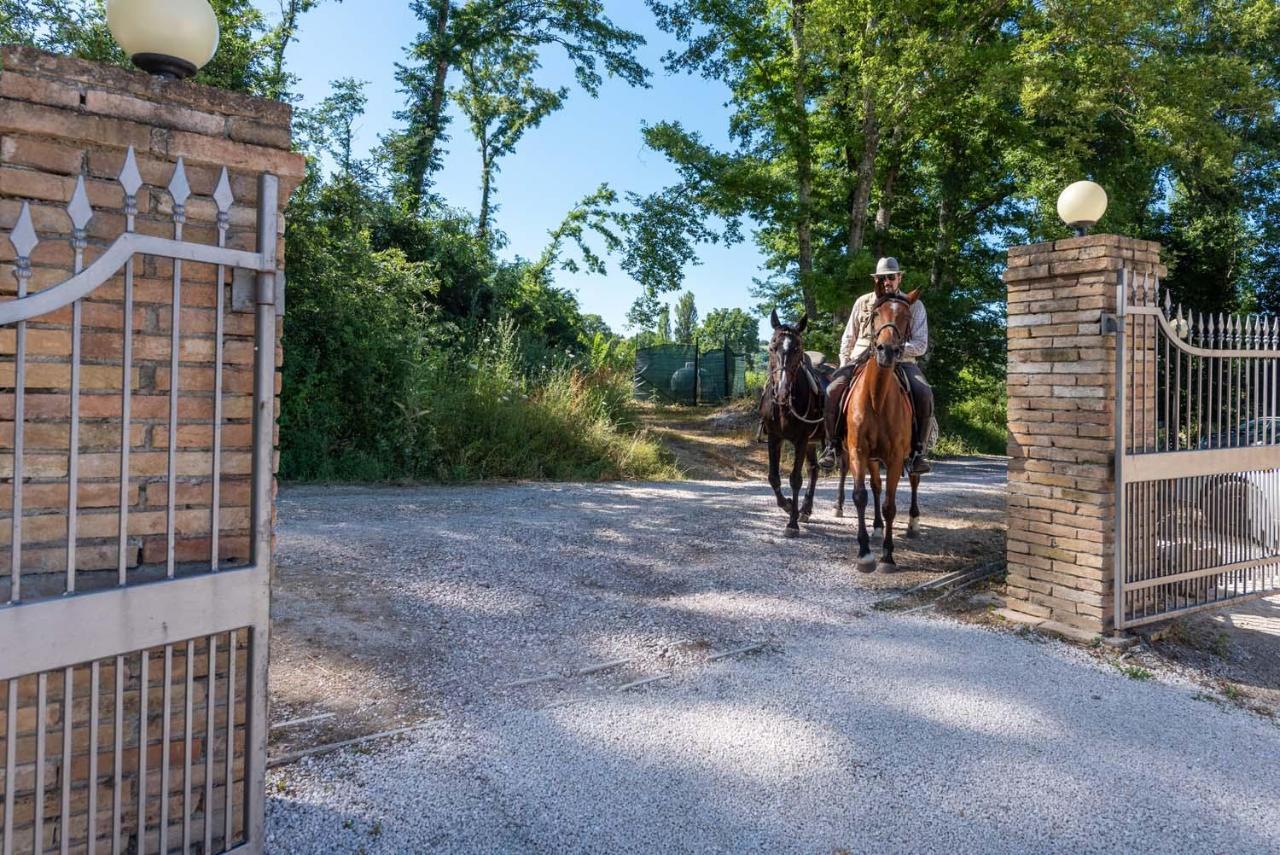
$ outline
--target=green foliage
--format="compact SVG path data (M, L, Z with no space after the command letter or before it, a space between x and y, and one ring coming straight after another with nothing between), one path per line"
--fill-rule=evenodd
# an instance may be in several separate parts
M634 85L646 86L649 72L634 56L645 40L640 35L616 26L604 13L602 0L524 0L515 4L504 0L412 0L410 7L427 27L406 49L408 64L398 64L396 77L408 99L405 107L394 115L405 127L385 135L382 157L391 172L393 192L403 211L419 214L428 194L431 174L440 167L440 143L446 141L445 129L449 120L448 76L451 70L465 66L476 79L484 78L479 90L536 88L526 79L540 48L554 44L564 51L583 90L595 97L602 82L601 69ZM567 92L543 90L531 100L535 102L554 95L557 108ZM513 72L512 56L527 55L527 70ZM481 69L502 69L510 84L493 85L497 78ZM463 112L483 114L491 108L475 109L474 105ZM498 113L529 112L528 106L514 111L503 107ZM462 91L475 90L474 81L467 81Z
M706 315L698 332L698 340L703 348L718 348L726 345L737 353L751 357L760 351L759 331L757 319L741 309L714 309Z
M491 202L493 174L498 171L500 159L513 151L524 133L540 124L545 117L561 107L568 94L566 86L555 90L537 86L531 75L539 67L536 50L507 40L481 46L465 54L462 61L463 86L453 93L454 101L467 119L481 156L481 196L478 230L482 236L487 234L492 208Z
M970 454L1005 454L1007 445L1007 399L1003 376L980 376L967 369L959 375L959 382L946 401L938 408L937 417L941 434L934 452L940 456L950 456Z
M686 291L680 295L676 303L674 314L673 338L675 342L685 344L694 342L698 326L698 314L696 308L694 296L691 292Z

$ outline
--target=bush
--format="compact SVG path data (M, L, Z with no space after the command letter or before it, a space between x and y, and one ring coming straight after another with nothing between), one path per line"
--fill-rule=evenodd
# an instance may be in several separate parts
M959 394L956 402L940 409L939 422L941 435L935 451L940 456L971 454L1005 454L1007 442L1007 398L1003 377L979 378L966 369L960 373L958 385Z

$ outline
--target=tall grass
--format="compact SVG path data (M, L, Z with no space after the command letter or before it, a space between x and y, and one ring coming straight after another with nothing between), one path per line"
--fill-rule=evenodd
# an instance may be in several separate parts
M572 362L566 355L538 351L534 364L514 325L504 321L483 331L470 347L432 351L426 358L409 365L385 433L397 439L393 450L380 443L363 452L349 448L344 454L315 460L319 465L286 467L286 475L303 480L381 480L407 478L452 482L494 479L592 480L679 478L678 471L657 442L637 427L629 412L631 389L629 374L605 367L595 369Z

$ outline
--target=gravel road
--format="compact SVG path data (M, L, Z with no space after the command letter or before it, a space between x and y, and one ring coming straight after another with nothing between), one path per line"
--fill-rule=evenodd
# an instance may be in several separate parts
M762 483L685 482L672 484L530 485L406 489L292 488L281 491L276 654L301 683L310 665L317 698L348 693L356 680L373 703L386 693L401 698L400 719L422 724L406 735L281 767L269 777L268 848L274 852L568 852L733 851L803 852L1280 851L1280 728L1266 719L1206 700L1177 680L1135 681L1070 647L927 616L878 612L869 606L882 595L855 578L848 559L852 522L831 517L831 488L824 487L815 521L797 541L781 537L785 520ZM988 524L1003 511L1004 471L999 461L969 460L939 465L924 494L924 543L946 517Z

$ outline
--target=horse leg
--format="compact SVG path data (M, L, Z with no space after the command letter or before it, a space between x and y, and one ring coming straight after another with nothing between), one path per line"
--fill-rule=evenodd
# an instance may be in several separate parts
M881 509L881 477L879 464L873 460L869 464L870 483L874 508L873 534L883 536L884 524Z
M858 513L858 530L857 541L858 547L857 568L859 572L868 573L875 569L876 563L870 547L870 540L867 530L865 516L868 496L862 462L859 458L855 463L853 468L854 484L853 497Z
M909 516L909 522L904 536L910 538L914 538L919 535L918 524L918 519L920 515L917 498L918 489L920 477L920 473L911 473L909 477L911 488L911 502Z
M790 509L781 491L780 467L781 439L771 434L768 438L768 451L769 463L768 480L776 498L778 506L790 514Z
M884 508L885 528L882 545L882 555L877 569L886 573L893 572L898 569L893 556L893 523L896 516L896 492L898 483L902 470L902 460L886 461L886 488L884 502Z
M803 481L803 465L805 461L805 451L799 443L793 443L794 457L789 479L791 490L791 497L789 503L789 521L784 532L785 537L794 537L799 535L798 517L799 513L799 494Z
M836 518L843 518L844 514L845 492L845 484L849 469L843 454L839 459L839 471L838 494L835 513Z
M806 454L808 466L809 478L808 490L800 512L800 520L807 523L810 519L813 510L814 498L818 474L817 453L816 447L811 443L806 446Z

